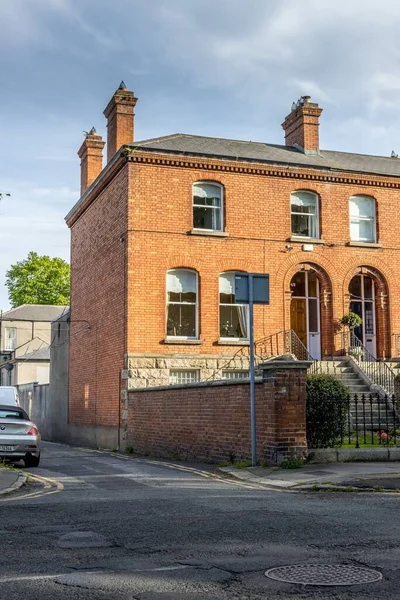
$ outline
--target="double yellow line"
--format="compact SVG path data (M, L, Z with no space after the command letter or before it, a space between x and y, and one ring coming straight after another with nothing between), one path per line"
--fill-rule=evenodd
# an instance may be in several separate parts
M56 480L54 479L41 476L37 475L32 475L29 473L30 478L43 484L43 488L40 490L24 493L21 495L16 495L22 488L6 496L0 497L0 503L4 502L17 501L28 499L38 498L46 496L60 492L64 489L64 485Z

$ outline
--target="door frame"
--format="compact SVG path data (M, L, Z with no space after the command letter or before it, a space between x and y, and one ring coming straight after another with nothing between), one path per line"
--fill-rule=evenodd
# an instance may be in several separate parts
M320 283L317 272L313 269L305 270L300 269L292 276L291 281L295 277L297 273L304 273L305 279L305 296L291 296L291 301L295 299L300 300L300 299L305 301L306 311L306 325L307 345L307 349L314 360L321 360L321 322L320 299ZM310 332L309 305L309 299L317 301L315 302L317 309L317 319L318 331ZM316 281L316 296L309 296L309 275L311 272L315 273ZM311 352L311 337L314 337L316 334L319 338L319 342L317 350L313 348L313 352ZM292 321L290 321L291 329L292 327ZM290 318L292 314L290 310Z

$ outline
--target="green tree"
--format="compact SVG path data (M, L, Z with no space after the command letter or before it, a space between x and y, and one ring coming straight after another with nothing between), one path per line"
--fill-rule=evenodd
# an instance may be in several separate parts
M40 256L35 252L31 251L25 260L18 262L10 267L6 274L6 284L11 305L15 307L25 303L36 304L68 305L70 293L70 268L68 263L62 259L58 258L51 258L48 256Z

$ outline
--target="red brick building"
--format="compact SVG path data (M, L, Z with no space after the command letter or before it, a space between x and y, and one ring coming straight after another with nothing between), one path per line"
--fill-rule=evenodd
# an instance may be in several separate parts
M81 145L81 198L66 217L71 233L71 323L84 325L70 339L69 400L69 423L82 433L95 429L103 443L112 446L123 444L120 428L126 417L126 389L211 378L217 370L233 371L243 364L229 358L248 342L247 307L234 302L233 271L269 273L271 288L270 306L255 306L255 340L282 330L293 329L314 358L328 358L343 351L338 322L349 309L363 316L363 325L355 332L373 356L385 358L397 355L395 340L400 330L400 316L397 278L400 243L400 225L396 219L396 206L400 199L400 160L395 157L381 157L321 150L319 146L319 120L323 110L308 97L300 98L284 121L285 146L179 134L134 143L134 110L137 98L121 84L107 106L107 163L103 169L102 154L105 143L93 129Z

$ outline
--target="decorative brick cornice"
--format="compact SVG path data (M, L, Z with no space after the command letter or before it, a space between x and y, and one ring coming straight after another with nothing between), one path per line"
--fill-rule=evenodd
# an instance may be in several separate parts
M351 185L400 189L400 181L394 181L393 177L373 174L363 175L355 175L344 171L342 175L328 174L326 167L321 167L301 165L273 166L260 166L260 162L255 164L243 161L236 163L230 162L225 159L214 159L172 156L164 154L143 153L139 150L135 150L127 155L130 162L159 166L174 167L196 169L207 171L237 173L310 181L334 183L342 183Z

